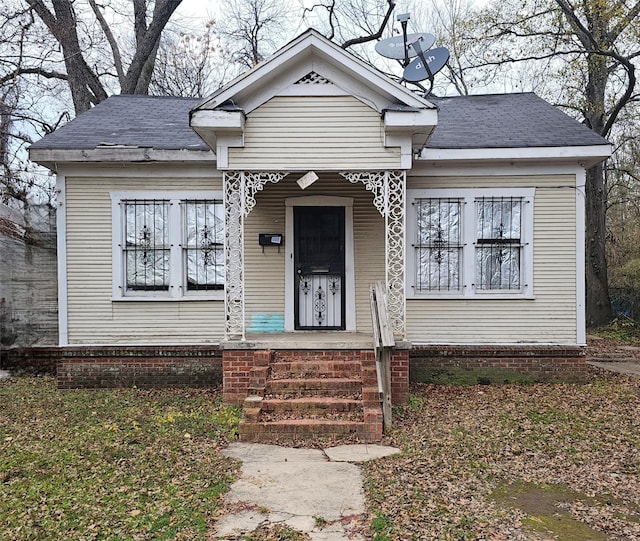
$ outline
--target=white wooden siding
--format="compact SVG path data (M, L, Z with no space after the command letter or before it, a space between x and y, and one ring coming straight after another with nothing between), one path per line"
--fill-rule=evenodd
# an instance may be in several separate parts
M176 171L176 176L162 174L145 178L123 178L112 176L97 176L89 178L67 176L66 200L68 314L69 344L109 344L142 343L155 344L216 342L222 339L224 332L224 303L220 301L120 301L112 302L112 247L110 191L143 190L221 190L221 180L213 178L191 178L185 171L181 174Z
M284 317L285 308L284 290L286 246L279 251L274 247L266 247L264 253L258 243L258 233L285 233L285 199L289 197L320 195L350 197L354 199L353 214L354 226L356 326L358 332L369 332L371 328L368 287L371 282L384 279L384 220L373 206L373 196L360 185L353 185L334 174L323 174L312 186L302 191L295 182L297 176L291 175L276 185L268 184L256 197L257 204L245 222L245 310L247 326L251 331L252 322L263 317L271 317L275 314ZM294 239L285 237L285 245L290 246Z
M494 187L536 187L534 218L534 300L501 300L483 299L463 300L413 299L407 301L407 320L408 338L415 342L452 343L515 343L519 342L576 343L576 201L575 178L571 176L548 176L535 177L473 178L412 178L407 182L411 188Z
M276 169L291 170L391 169L400 167L400 148L384 148L384 128L380 114L352 96L307 96L301 97L284 96L273 98L249 114L246 120L243 148L229 148L229 169L244 170Z

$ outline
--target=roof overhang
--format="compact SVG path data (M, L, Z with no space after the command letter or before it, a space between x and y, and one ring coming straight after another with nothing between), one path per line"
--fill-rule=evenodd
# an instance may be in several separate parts
M576 163L585 168L589 168L607 159L612 153L612 147L609 143L605 145L553 147L505 148L453 149L424 148L417 157L417 163L448 164L452 165L465 163L500 162L525 162L540 161L569 162Z
M417 109L415 110L386 110L383 114L386 144L388 146L393 146L394 140L401 140L407 138L411 141L411 154L416 154L424 147L436 126L438 121L437 111L433 109Z
M59 164L68 163L78 164L83 163L91 164L100 163L117 163L121 162L134 163L146 163L169 162L179 163L192 162L202 164L207 163L216 164L216 154L211 151L177 150L167 150L147 148L135 148L108 146L109 147L82 150L30 149L29 156L31 160L53 171L57 170Z

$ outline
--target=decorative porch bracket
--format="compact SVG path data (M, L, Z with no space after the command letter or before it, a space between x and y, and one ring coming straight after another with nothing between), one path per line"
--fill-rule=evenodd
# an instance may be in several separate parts
M406 176L406 171L389 171L367 172L363 171L345 172L340 173L345 179L352 183L360 182L364 184L365 189L373 193L373 203L375 207L385 219L385 280L389 292L388 303L394 334L401 338L406 338L405 319L405 288L404 247Z
M225 218L225 261L226 265L225 288L225 336L227 340L245 340L244 286L244 220L254 208L256 203L255 196L268 182L277 183L289 173L285 172L254 172L230 171L223 173L223 183Z

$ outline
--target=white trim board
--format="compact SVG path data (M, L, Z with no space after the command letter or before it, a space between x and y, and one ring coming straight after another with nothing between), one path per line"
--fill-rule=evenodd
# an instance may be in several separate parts
M56 180L57 210L56 220L57 234L57 263L58 267L57 271L58 289L58 304L59 346L68 346L68 294L67 271L67 248L66 225L66 180L64 175L58 174Z
M577 344L586 346L586 307L585 303L586 299L586 248L585 244L586 240L586 234L585 230L586 222L586 172L583 170L576 174L576 182L577 186L575 195L576 199L576 328L576 338Z

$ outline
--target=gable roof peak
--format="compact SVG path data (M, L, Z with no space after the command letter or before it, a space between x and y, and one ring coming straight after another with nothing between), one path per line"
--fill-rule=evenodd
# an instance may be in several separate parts
M229 100L240 105L247 114L273 97L281 90L296 83L334 84L347 93L357 96L362 96L381 113L389 103L398 103L421 109L435 109L434 105L331 41L313 28L309 28L278 51L203 100L194 110L213 110ZM307 81L306 78L312 73L317 74Z

